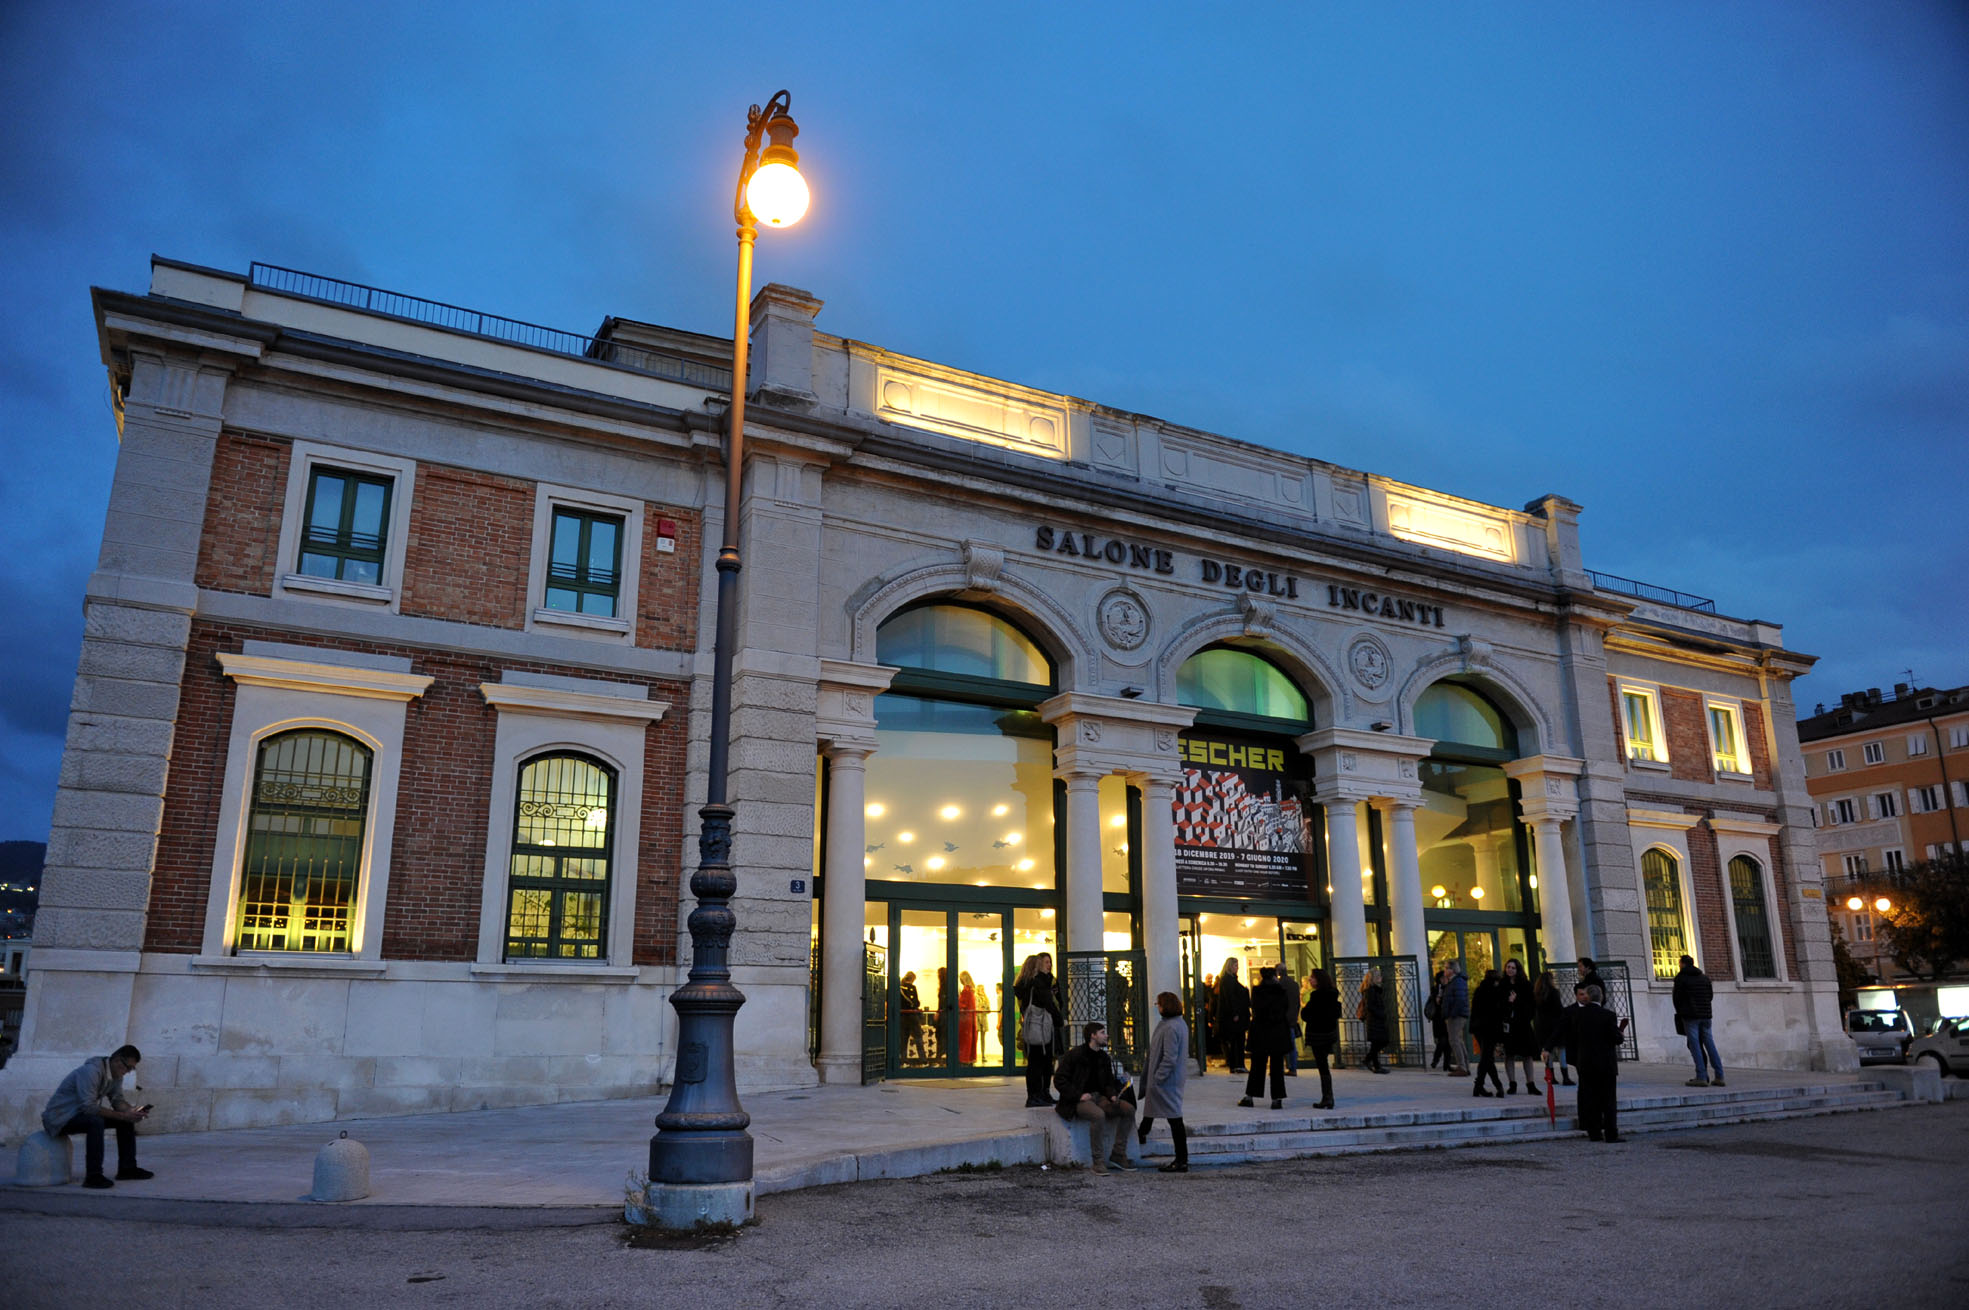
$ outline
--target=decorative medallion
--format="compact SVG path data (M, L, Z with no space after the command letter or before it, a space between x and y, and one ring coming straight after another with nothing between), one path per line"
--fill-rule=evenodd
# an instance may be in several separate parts
M1110 590L1103 596L1096 607L1097 623L1103 638L1114 648L1121 651L1135 651L1147 642L1150 628L1150 616L1146 604L1139 595L1126 588L1117 587Z
M1357 683L1368 692L1378 691L1387 685L1391 676L1391 655L1385 644L1373 634L1362 634L1354 639L1347 648L1347 665Z

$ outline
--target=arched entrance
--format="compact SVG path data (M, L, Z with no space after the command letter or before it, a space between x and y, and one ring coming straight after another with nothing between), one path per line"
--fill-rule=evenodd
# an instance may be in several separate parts
M1419 696L1413 711L1414 733L1436 743L1418 768L1423 797L1415 819L1431 968L1459 959L1473 982L1511 958L1530 973L1544 967L1537 939L1538 877L1532 843L1520 815L1519 787L1503 766L1520 757L1517 731L1500 707L1476 686L1449 679L1432 685Z

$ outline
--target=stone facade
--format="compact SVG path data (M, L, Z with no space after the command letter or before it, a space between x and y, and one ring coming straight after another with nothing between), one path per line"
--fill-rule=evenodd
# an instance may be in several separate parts
M95 293L104 355L117 391L122 445L88 619L41 902L22 1052L0 1076L0 1110L12 1128L79 1057L135 1041L161 1126L184 1129L647 1093L667 1080L697 803L705 796L715 544L723 530L719 364L730 343L609 319L608 342L636 344L637 368L347 308L237 276L158 260L150 294ZM1415 836L1419 698L1446 677L1480 689L1509 719L1520 748L1508 768L1551 906L1539 931L1548 957L1630 960L1644 1054L1673 1053L1666 983L1651 981L1645 852L1674 852L1685 886L1686 939L1718 983L1719 1039L1737 1063L1846 1066L1787 685L1811 663L1784 650L1776 627L1653 604L1595 586L1580 557L1577 505L1553 495L1512 511L912 358L816 330L814 297L770 286L755 301L731 753L741 1084L753 1089L859 1077L860 769L876 746L877 628L905 606L942 598L995 610L1028 632L1058 668L1058 694L1046 703L1069 830L1059 888L1068 944L1099 940L1099 843L1088 839L1096 784L1120 774L1145 797L1141 943L1153 988L1177 977L1171 788L1180 777L1177 672L1192 654L1227 643L1262 653L1305 693L1316 729L1302 740L1329 823L1335 948L1364 952L1368 930L1341 869L1387 866L1392 951L1427 955ZM235 934L245 812L256 743L279 726L320 722L374 745L375 795L351 949L333 953L239 951ZM551 963L503 958L514 770L553 745L595 753L637 792L615 854L611 928L600 959ZM395 488L376 580L347 585L300 574L296 548L309 469L363 471ZM546 526L556 505L605 511L624 526L623 615L592 619L545 605ZM1778 976L1743 979L1724 864L1749 853L1767 877ZM1636 687L1654 698L1664 758L1635 759L1622 722L1623 693ZM831 884L820 925L819 1060L809 1049L818 872ZM1719 750L1710 719L1721 705L1743 739ZM815 808L817 754L834 793L824 825Z

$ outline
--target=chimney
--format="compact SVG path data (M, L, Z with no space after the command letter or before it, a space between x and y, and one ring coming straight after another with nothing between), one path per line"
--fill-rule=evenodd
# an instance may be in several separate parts
M1909 684L1905 683L1896 683L1894 686L1894 694L1896 699L1903 699L1907 697L1911 689Z
M1866 703L1870 706L1878 706L1882 700L1881 690L1878 688L1868 688L1866 694Z

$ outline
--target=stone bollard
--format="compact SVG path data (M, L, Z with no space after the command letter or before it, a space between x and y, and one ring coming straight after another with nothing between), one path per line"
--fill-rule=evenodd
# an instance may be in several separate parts
M14 1182L18 1186L55 1186L67 1184L72 1177L73 1143L67 1136L52 1137L45 1132L37 1131L24 1140L18 1150Z
M313 1189L308 1199L319 1202L343 1202L361 1199L369 1195L369 1152L360 1143L349 1139L345 1130L338 1139L325 1145L318 1154L314 1166Z

